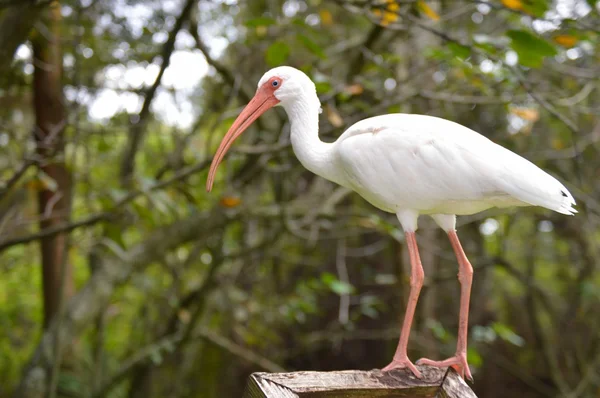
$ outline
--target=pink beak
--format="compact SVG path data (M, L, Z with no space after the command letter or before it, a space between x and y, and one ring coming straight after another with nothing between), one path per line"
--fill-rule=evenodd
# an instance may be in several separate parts
M209 171L206 187L207 191L211 192L218 166L233 143L257 118L269 109L281 102L274 96L274 91L269 84L264 84L256 93L252 99L247 105L236 119L222 140L212 161Z

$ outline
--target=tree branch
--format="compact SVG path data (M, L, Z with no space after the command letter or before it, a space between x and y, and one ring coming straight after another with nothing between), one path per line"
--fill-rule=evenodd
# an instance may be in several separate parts
M516 77L520 84L533 99L537 102L552 115L558 119L570 129L575 134L581 135L582 133L575 123L570 120L569 118L562 114L551 104L538 95L533 89L531 85L517 67L508 64L502 59L492 54L487 53L471 45L454 38L445 33L423 23L420 19L409 14L406 14L405 17L414 24L420 28L429 32L449 42L455 43L469 48L473 52L502 64Z
M219 347L233 355L247 362L258 366L262 369L275 373L280 372L285 372L284 368L265 357L258 354L253 351L243 347L224 337L202 327L192 338L201 338Z
M347 76L346 81L351 82L354 76L360 73L365 64L365 50L371 48L384 31L383 27L379 25L373 25L371 30L365 39L364 43L360 46L359 50L354 59L350 64Z
M10 247L17 245L24 244L64 232L69 232L79 228L93 225L99 222L109 221L113 216L120 211L122 207L141 195L157 190L165 188L175 182L183 180L193 174L203 170L210 165L210 161L205 161L181 170L173 175L172 177L156 184L143 191L139 190L130 193L115 203L109 210L91 215L75 222L61 224L48 228L42 230L37 233L21 237L11 238L0 241L0 252Z
M187 1L180 15L177 19L173 28L170 32L161 54L162 62L159 72L153 84L146 93L138 121L132 124L127 145L122 157L120 174L121 182L125 187L132 176L134 171L135 157L143 138L150 113L150 106L153 100L157 90L161 83L165 71L169 65L171 55L174 50L175 42L177 35L190 15L193 7L197 0L187 0Z
M214 68L219 73L223 79L229 86L234 87L236 86L236 79L233 73L218 61L211 56L207 47L200 37L198 31L198 24L195 18L191 17L189 25L189 32L196 42L196 46L204 56L208 64ZM245 102L250 102L251 97L242 85L239 91L239 97Z
M212 212L194 214L185 219L179 220L156 230L144 240L119 256L109 260L102 261L101 268L93 275L85 286L68 302L63 319L59 324L55 318L43 335L39 344L24 372L19 386L15 392L15 397L23 398L38 397L40 392L45 392L49 371L55 359L53 350L54 336L60 336L61 341L71 341L76 336L80 335L83 331L95 318L102 309L106 307L116 287L124 283L134 271L139 271L157 259L162 258L165 254L184 243L198 239L205 239L216 229L220 228L226 224L230 218L224 212L212 211Z
M152 356L159 352L172 352L175 346L183 341L183 333L179 332L162 338L156 342L142 348L125 361L121 368L92 395L93 398L101 398L105 396L114 388L127 378L135 368L141 364L149 362ZM281 372L285 372L284 368L268 359L252 351L237 344L232 341L205 328L202 328L192 336L192 340L202 339L249 363L257 366L262 370L275 373Z
M273 243L274 238L270 238L260 244L246 250L227 256L220 255L214 258L209 268L205 273L203 282L200 287L189 293L182 299L179 306L173 312L163 336L155 343L142 349L125 361L123 366L101 387L93 394L93 398L99 398L105 396L131 373L135 369L145 363L144 372L151 370L152 364L146 360L156 352L164 349L173 352L181 349L187 342L201 337L237 356L241 357L251 363L257 364L263 369L271 371L284 371L280 366L261 356L207 330L194 331L197 321L202 314L205 308L207 294L216 285L214 279L216 273L227 258L240 258L258 250L263 250L269 245ZM190 318L182 325L179 315L181 310L188 310L193 304L197 305ZM274 233L273 237L280 236Z
M18 46L26 40L31 30L41 11L49 2L42 2L35 0L23 0L19 1L12 1L7 4L1 4L4 6L10 5L10 7L4 11L0 19L0 77L4 79L10 69L15 52Z
M15 172L0 189L0 196L4 196L19 180L26 172L29 168L37 162L30 158L24 161L21 165Z

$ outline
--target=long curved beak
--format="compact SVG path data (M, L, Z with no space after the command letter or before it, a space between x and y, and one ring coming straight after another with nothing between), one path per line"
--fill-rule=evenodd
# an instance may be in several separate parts
M252 99L247 105L236 119L222 140L212 161L209 171L206 188L209 193L212 189L217 169L220 163L228 150L235 140L261 115L269 109L279 103L279 100L274 96L273 91L266 86L260 88Z

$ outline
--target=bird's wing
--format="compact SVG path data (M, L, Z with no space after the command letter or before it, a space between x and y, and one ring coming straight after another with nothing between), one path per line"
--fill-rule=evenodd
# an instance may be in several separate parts
M495 158L497 163L496 186L512 196L526 203L544 207L566 215L571 215L578 212L573 207L576 203L573 197L566 187L555 178L538 167L528 160L498 145L494 144L497 148Z
M459 124L438 118L420 115L393 114L366 119L350 127L338 140L337 151L348 185L375 205L389 211L408 208L426 212L454 212L458 214L469 214L494 206L524 205L529 204L543 206L566 214L572 211L572 197L558 181L525 159L498 145L481 135Z

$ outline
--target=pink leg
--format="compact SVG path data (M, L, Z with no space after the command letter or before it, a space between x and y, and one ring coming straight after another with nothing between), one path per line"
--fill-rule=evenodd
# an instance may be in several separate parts
M407 347L412 323L420 291L423 284L424 276L424 272L421 264L416 238L414 232L406 232L405 235L409 253L411 267L410 290L408 301L399 341L395 354L391 363L381 370L388 371L397 368L409 368L417 378L423 377L420 372L408 358L407 353Z
M459 267L458 279L460 280L461 288L459 325L456 355L443 361L434 361L424 358L417 361L417 364L427 365L441 367L453 366L463 378L473 379L467 362L467 344L468 322L470 295L473 275L473 269L463 250L455 230L450 230L448 235L458 261Z

